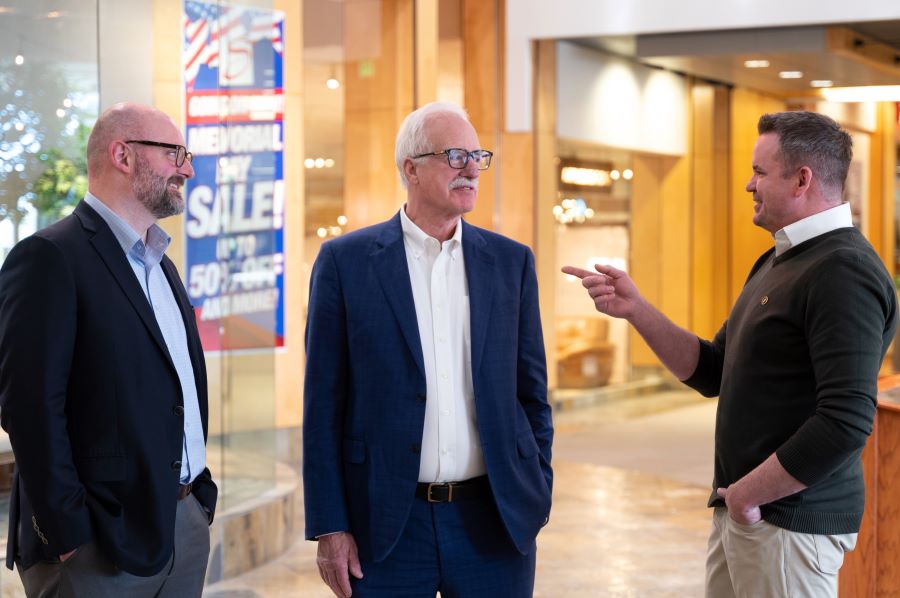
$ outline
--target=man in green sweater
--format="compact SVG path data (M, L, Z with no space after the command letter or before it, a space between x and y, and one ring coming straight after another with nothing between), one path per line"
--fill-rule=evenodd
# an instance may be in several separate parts
M629 321L674 375L706 396L719 395L715 437L715 476L709 506L715 507L707 559L706 594L708 598L828 597L837 595L837 574L846 553L854 548L864 508L864 483L860 456L875 417L878 369L897 328L897 302L893 282L871 245L852 225L850 206L842 201L842 192L852 154L850 137L831 118L811 112L785 112L761 116L758 125L759 137L753 153L753 173L746 187L755 201L753 223L773 234L775 245L757 260L727 320L712 341L703 340L676 325L640 296L632 280L621 270L598 264L595 272L565 266L564 272L581 277L598 311Z

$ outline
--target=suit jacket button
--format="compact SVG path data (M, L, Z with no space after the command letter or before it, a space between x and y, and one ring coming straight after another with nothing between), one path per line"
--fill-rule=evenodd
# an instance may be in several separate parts
M417 444L411 444L410 447L411 452L418 454L420 453L420 446Z
M184 407L180 405L176 405L173 409L173 413L177 416L182 416L184 413Z
M426 395L424 394L419 394L416 396L416 400L419 402L426 402Z
M180 470L182 466L182 462L180 460L176 460L171 463L171 468L174 470Z

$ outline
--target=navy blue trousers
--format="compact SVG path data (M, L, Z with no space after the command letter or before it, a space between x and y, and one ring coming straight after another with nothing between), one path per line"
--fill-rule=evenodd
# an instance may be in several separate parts
M361 561L363 580L351 579L354 598L434 598L439 591L442 598L531 598L533 594L535 567L535 544L527 555L521 555L507 535L491 496L478 499L462 500L449 503L432 503L415 498L408 522L397 544L385 560L379 563Z

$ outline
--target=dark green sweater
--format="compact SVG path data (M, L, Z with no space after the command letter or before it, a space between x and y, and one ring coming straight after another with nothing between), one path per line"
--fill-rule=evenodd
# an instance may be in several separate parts
M881 362L897 328L897 301L893 282L871 245L855 228L841 228L810 239L776 257L773 248L758 259L726 322L711 343L702 339L698 369L685 383L707 396L719 395L715 437L715 475L710 506L725 506L714 489L731 485L775 453L783 467L808 489L761 507L763 518L770 523L795 532L827 534L857 533L866 500L860 455L871 429L876 407L876 383Z

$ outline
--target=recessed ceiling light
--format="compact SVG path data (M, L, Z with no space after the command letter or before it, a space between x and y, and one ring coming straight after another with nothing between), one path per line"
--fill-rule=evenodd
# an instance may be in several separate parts
M798 79L803 77L803 71L779 71L779 77L783 79Z
M744 61L744 66L747 68L766 68L770 66L770 62L767 60L759 59L757 60L748 60Z
M811 80L810 85L815 88L828 88L834 85L833 81L829 80Z

